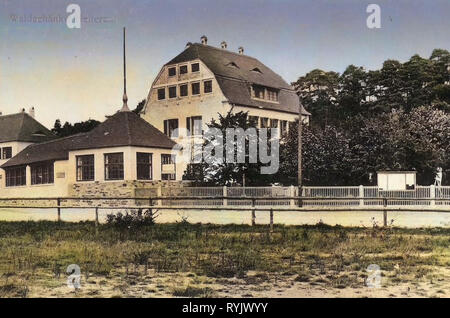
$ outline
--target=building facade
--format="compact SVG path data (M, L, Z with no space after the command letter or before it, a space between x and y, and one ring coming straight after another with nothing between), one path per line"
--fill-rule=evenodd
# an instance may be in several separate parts
M182 171L176 168L176 154L172 150L175 145L173 141L147 122L131 111L119 111L90 132L31 145L9 160L1 166L0 179L0 197L23 197L28 198L78 196L82 197L95 196L133 196L136 188L154 187L158 182L168 182L180 180Z
M25 113L25 109L19 113L0 116L0 165L5 163L24 149L29 145L46 141L56 138L51 131L34 119L34 108L30 108L30 113Z
M301 105L295 90L277 74L255 58L245 55L241 47L238 53L229 51L224 41L219 48L207 45L207 38L203 36L200 43L188 43L185 50L162 67L151 87L142 114L143 118L177 142L183 144L183 138L201 138L202 133L212 119L217 119L219 113L224 115L230 111L236 112L245 111L257 121L258 128L278 128L281 133L287 132L290 124L299 118L299 110L302 109L303 121L307 123L310 115Z

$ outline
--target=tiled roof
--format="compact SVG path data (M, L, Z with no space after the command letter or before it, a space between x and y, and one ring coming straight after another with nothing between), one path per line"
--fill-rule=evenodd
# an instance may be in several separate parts
M108 147L133 146L155 148L172 149L175 144L172 140L150 124L132 112L118 112L89 132L63 138L39 144L30 145L14 157L1 166L2 168L14 166L24 165L36 162L59 160L67 160L69 151L88 149L95 149Z
M181 53L166 64L167 65L176 64L199 59L214 73L222 91L230 103L245 106L256 107L293 113L298 113L300 103L297 95L290 85L283 80L280 76L255 58L245 55L206 45L196 43L191 45ZM279 103L274 103L255 100L250 97L250 84L257 84L278 89L280 89L279 98ZM307 111L303 109L303 113L309 115Z
M37 143L49 140L56 138L56 136L52 134L52 132L45 127L28 114L23 112L15 114L0 116L0 142L11 142L16 141Z

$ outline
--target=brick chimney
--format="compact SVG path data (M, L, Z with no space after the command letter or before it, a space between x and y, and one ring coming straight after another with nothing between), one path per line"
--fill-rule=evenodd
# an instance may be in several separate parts
M204 34L201 38L201 42L203 45L207 45L208 38L207 40L207 38Z
M227 49L227 43L224 41L222 41L221 44L221 48L223 49Z
M29 115L33 118L35 118L35 109L36 108L32 107L29 109Z
M244 54L244 49L241 45L238 49L239 54L242 54L240 55Z

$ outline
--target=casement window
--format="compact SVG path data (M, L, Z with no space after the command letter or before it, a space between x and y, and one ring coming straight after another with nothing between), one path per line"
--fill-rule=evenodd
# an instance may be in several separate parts
M270 128L278 128L279 120L277 119L270 119Z
M170 119L168 120L164 120L163 124L164 126L164 134L165 134L169 137L178 137L178 130L179 126L178 119Z
M267 118L261 117L260 120L261 118L260 128L269 128L269 119Z
M191 66L191 71L194 72L199 72L199 63L193 63Z
M248 119L251 124L255 127L258 127L259 123L259 117L257 116L249 116Z
M265 88L261 86L255 85L253 85L253 96L254 98L263 99L265 98Z
M274 102L278 101L278 91L274 89L268 88L267 89L267 94L266 92L267 99L271 101L276 101Z
M26 167L24 166L22 167L7 168L5 169L6 175L6 187L25 186L26 184Z
M165 88L160 88L157 90L158 100L164 100L165 98L166 92Z
M175 165L176 159L174 155L168 154L161 154L161 179L164 180L175 180L176 178L176 169Z
M123 153L107 153L109 154L104 154L105 174L105 180L123 180L124 178L124 164Z
M46 184L50 184L54 183L54 163L52 162L46 162L48 163L44 163L34 164L30 166L31 170L31 184L34 185Z
M186 84L181 84L180 87L180 95L181 97L185 97L188 96L188 85Z
M281 120L280 123L280 128L281 134L285 134L287 132L288 126L288 122L285 120Z
M81 155L76 157L77 181L94 181L95 177L95 168L94 155Z
M190 135L199 136L197 135L202 135L202 117L200 116L195 116L191 117L187 117L186 120L186 129L188 130L188 134Z
M176 67L169 67L168 70L168 76L171 77L176 76Z
M180 74L184 74L188 73L188 66L186 65L182 65L179 70Z
M207 80L209 81L204 81L204 93L211 93L212 91L212 80Z
M200 93L200 83L198 82L194 83L191 84L192 91L192 95L199 95Z
M278 102L278 90L273 88L270 88L258 85L253 85L251 91L253 99L254 98L258 99L262 99L274 102Z
M169 98L176 98L177 96L177 88L176 86L172 86L170 87L169 88Z
M0 158L1 159L10 159L12 156L12 147L5 147L1 149Z
M140 180L152 180L152 153L145 153L137 152L136 154L137 168L137 179Z

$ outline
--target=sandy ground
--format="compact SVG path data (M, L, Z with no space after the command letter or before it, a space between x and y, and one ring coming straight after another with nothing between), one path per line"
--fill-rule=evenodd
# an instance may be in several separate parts
M174 293L178 290L183 290L189 286L195 288L199 293L183 295L180 297L210 297L231 298L264 297L274 298L281 297L285 298L360 297L378 298L433 297L450 297L450 266L411 282L393 282L394 273L384 273L380 288L370 288L365 285L365 278L355 273L353 285L342 288L330 286L330 281L325 275L313 277L307 282L298 281L295 275L270 275L251 272L241 278L211 278L190 273L157 273L149 269L146 274L143 268L138 268L136 272L130 271L127 275L124 271L116 272L109 277L101 277L91 276L87 279L82 275L81 286L76 292L67 286L66 278L45 277L35 280L28 292L28 297L174 297Z
M291 225L314 224L321 222L331 225L354 226L363 226L368 227L372 226L374 221L381 225L383 222L383 213L370 211L363 212L280 212L274 211L274 223L279 224ZM157 219L157 223L166 223L179 222L185 217L190 223L237 224L251 224L251 211L216 211L212 210L208 211L180 210L161 210ZM389 224L393 219L393 225L396 226L413 228L422 227L450 227L450 213L438 212L388 212L388 218ZM0 220L8 221L47 220L57 221L57 214L55 209L0 209ZM84 221L88 220L93 221L95 218L95 211L90 209L67 209L62 211L62 220L72 222ZM269 224L269 212L265 211L256 211L256 223L263 224ZM117 212L117 210L99 210L99 214L100 222L105 222L107 214Z

